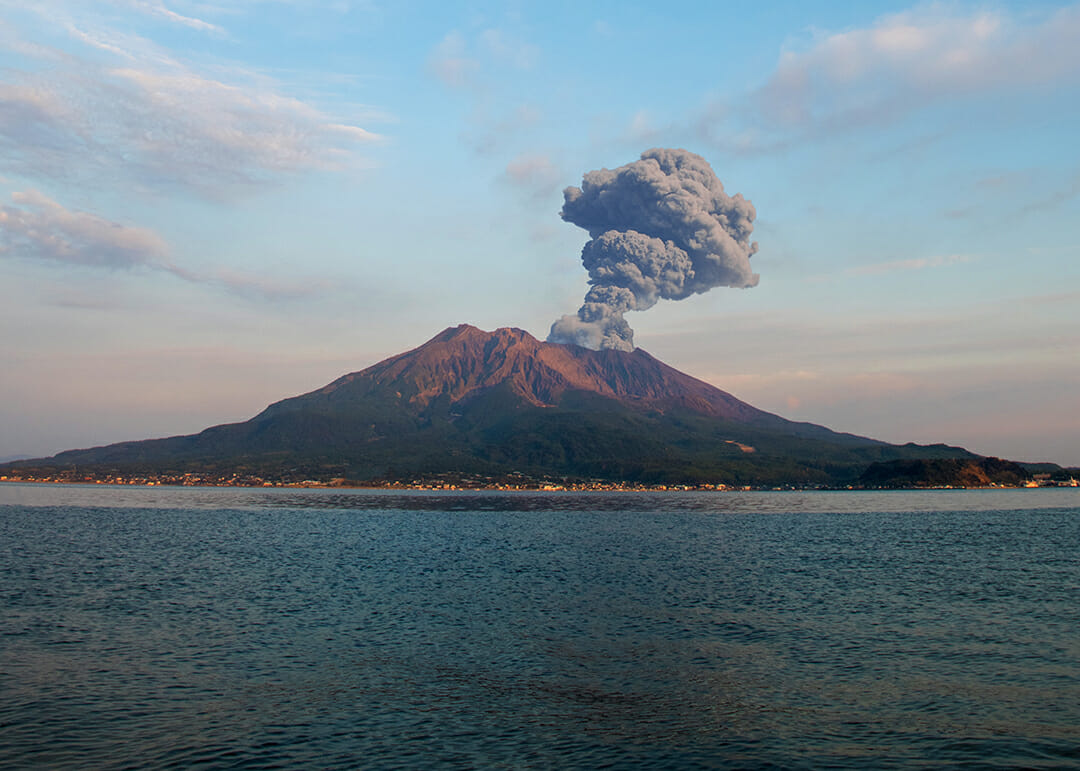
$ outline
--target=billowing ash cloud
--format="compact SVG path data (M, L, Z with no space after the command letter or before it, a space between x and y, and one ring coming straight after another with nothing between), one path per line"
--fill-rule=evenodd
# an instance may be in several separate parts
M625 312L647 310L660 299L679 300L719 286L750 287L757 285L759 276L751 271L749 259L757 250L757 243L750 241L755 213L754 206L740 195L728 196L708 163L702 157L681 149L653 149L643 153L640 160L612 170L604 169L585 173L582 188L570 187L565 190L562 218L587 230L591 238L581 252L591 286L578 313L561 317L552 326L548 341L599 349L633 350L633 331L624 318Z

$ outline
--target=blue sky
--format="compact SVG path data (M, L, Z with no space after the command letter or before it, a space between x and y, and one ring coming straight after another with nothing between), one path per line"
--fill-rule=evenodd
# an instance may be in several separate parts
M579 253L588 234L559 218L563 190L592 169L625 165L651 147L682 147L705 157L730 194L744 194L757 208L757 288L713 291L629 315L637 345L670 364L779 415L896 442L949 442L989 455L1080 464L1080 3L772 2L745 7L714 3L288 2L284 0L45 0L36 3L0 2L0 458L194 431L248 418L272 401L306 391L424 342L448 325L517 326L543 339L555 318L576 311L588 286Z

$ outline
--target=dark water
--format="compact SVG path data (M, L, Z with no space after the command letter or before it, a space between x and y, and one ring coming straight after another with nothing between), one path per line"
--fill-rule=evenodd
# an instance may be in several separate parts
M1058 490L897 493L465 494L86 488L0 484L0 767L240 767L763 768L1080 767L1080 491Z

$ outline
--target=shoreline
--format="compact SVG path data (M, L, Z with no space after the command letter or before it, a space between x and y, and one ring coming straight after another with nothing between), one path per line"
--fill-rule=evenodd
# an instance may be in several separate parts
M881 487L816 485L812 486L783 485L669 484L657 485L623 482L565 482L533 481L516 484L482 484L423 482L402 483L398 482L368 483L336 480L329 482L310 480L291 482L258 480L249 482L228 480L166 481L146 477L97 479L65 479L45 477L22 477L2 476L0 483L126 487L285 489L457 492L783 492L871 492L875 491L1008 490L1080 487L1080 482L1074 479L1063 482L1050 481L1045 483L1016 485L993 484L976 486L946 485L937 486L921 485Z

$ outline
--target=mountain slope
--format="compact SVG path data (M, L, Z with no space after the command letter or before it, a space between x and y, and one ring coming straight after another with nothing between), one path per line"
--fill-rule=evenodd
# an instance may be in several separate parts
M447 329L422 346L343 377L311 393L276 402L247 422L213 427L195 435L125 443L62 453L48 460L20 464L166 472L239 470L271 477L313 476L403 480L446 472L497 475L516 472L537 476L563 476L649 482L800 483L843 483L855 480L871 462L910 458L975 457L959 447L898 446L785 419L757 409L712 386L669 367L643 351L601 351L541 342L520 330L503 328L490 333L464 325Z

